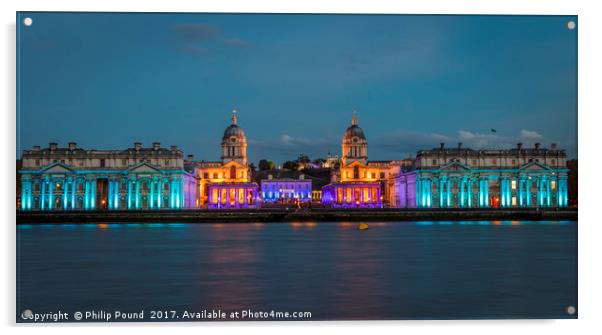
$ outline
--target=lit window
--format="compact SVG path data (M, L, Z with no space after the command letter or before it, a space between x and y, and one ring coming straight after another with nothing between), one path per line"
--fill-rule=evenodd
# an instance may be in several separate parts
M516 180L512 180L511 182L511 186L512 190L516 190Z
M556 189L556 181L552 180L551 183L551 189L554 190Z

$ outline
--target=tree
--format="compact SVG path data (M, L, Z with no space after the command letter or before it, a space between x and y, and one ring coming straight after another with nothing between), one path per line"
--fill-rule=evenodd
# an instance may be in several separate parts
M261 159L258 164L259 169L260 171L271 170L275 169L275 163L272 161L267 160L265 159Z
M297 161L287 161L283 164L283 168L286 169L293 170L297 170L299 165Z
M312 161L310 159L307 155L301 154L300 154L297 160L298 163L302 164L306 164Z

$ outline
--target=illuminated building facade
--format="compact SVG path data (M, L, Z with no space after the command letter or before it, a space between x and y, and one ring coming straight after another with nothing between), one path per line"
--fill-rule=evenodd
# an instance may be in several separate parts
M287 204L308 203L312 201L312 179L305 179L305 175L301 174L298 179L286 178L276 179L270 178L261 180L261 192L262 202L265 204Z
M55 210L128 210L151 209L176 209L196 207L197 182L195 174L183 168L183 153L175 145L169 149L161 148L160 143L153 143L153 148L143 148L141 143L135 143L133 148L122 150L87 150L77 147L75 142L70 142L67 148L59 148L57 143L50 143L48 148L41 149L38 145L31 150L24 150L22 157L22 167L19 173L21 177L21 190L20 209L48 211Z
M257 196L258 192L258 184L251 182L251 175L247 159L247 141L243 130L237 123L237 117L236 110L232 110L231 123L225 130L222 137L221 146L221 161L213 162L205 162L201 161L196 164L199 183L199 200L201 207L216 208L229 208L252 207L256 206L258 202ZM251 194L252 199L249 199L249 194Z
M340 164L340 168L333 173L331 184L322 187L322 204L336 207L382 207L385 199L383 195L388 191L386 182L390 175L399 170L399 166L388 161L367 161L367 140L363 130L357 123L357 118L354 111L351 124L345 131L342 141L342 154Z
M457 148L445 148L444 143L437 149L419 151L413 167L394 177L395 195L392 201L395 207L406 208L457 208L564 207L568 205L568 193L566 159L566 151L557 149L554 143L549 149L541 148L537 142L534 148L523 148L520 142L515 149L503 150L475 150L463 148L460 142Z

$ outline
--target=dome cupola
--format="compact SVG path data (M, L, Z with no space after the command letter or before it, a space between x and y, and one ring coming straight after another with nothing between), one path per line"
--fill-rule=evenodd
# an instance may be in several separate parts
M361 127L358 126L357 121L356 111L353 111L352 120L351 124L345 131L342 142L342 161L344 165L353 161L359 161L365 164L367 161L367 142L366 137Z
M232 109L231 123L224 131L221 144L222 148L222 153L221 158L224 163L231 161L236 161L244 165L247 163L246 148L247 147L245 134L241 127L237 126L237 113L236 109Z

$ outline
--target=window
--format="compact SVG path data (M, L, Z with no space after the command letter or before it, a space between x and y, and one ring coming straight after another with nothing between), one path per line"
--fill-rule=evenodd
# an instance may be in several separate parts
M497 160L495 159L496 158L492 159L492 164L495 165L497 164Z
M516 160L512 159L514 160L511 160L511 164L514 165L516 164Z
M386 173L382 172L380 174L380 179L384 179L385 178L385 174Z
M65 160L63 158L61 161L62 164L65 164Z
M477 160L472 159L474 160L472 160L472 165L476 166L478 164Z
M374 179L376 178L376 173L372 172L371 174L371 178Z
M511 183L511 188L512 190L516 190L516 180L512 180Z
M357 166L354 166L353 171L353 179L359 179L359 166L355 165Z
M552 159L551 162L552 165L556 165L556 160L554 159Z
M218 179L218 174L217 173L213 173L213 179Z
M230 178L232 179L236 179L236 168L235 166L231 166L230 169Z
M170 160L169 159L165 159L165 166L170 166Z
M100 159L100 167L105 167L105 159Z
M437 159L433 159L432 161L432 165L437 165Z
M35 165L38 166L40 165L40 160L38 159L36 160L35 161Z
M551 189L554 190L556 189L556 181L552 180L551 183Z
M203 172L203 177L204 179L208 179L209 177L209 175L206 171L204 174Z

